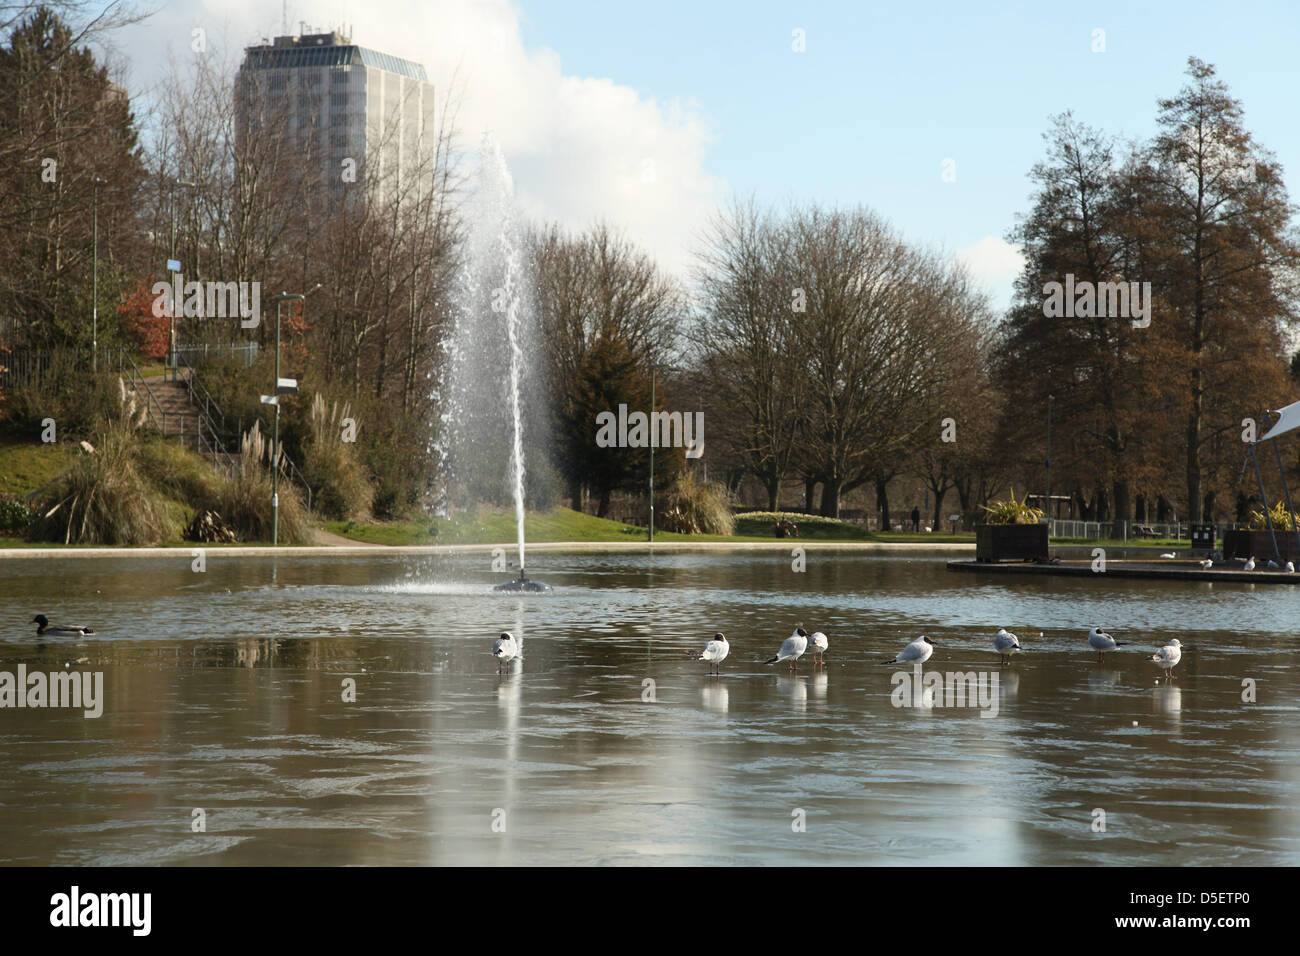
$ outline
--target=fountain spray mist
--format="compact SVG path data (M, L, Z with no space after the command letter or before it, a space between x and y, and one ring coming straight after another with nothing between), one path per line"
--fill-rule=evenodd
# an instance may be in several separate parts
M463 503L512 497L515 511L520 581L525 567L525 512L524 397L529 369L524 357L535 350L531 347L534 306L522 237L514 202L513 181L501 151L490 135L486 135L480 148L476 187L467 208L468 233L458 286L454 326L447 342L446 378L439 394L444 397L443 438L439 444L444 464Z

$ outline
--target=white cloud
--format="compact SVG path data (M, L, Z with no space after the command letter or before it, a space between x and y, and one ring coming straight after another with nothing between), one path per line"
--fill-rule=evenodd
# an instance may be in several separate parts
M981 239L973 245L960 250L957 254L957 258L966 265L977 279L991 285L999 285L1011 282L1023 271L1025 260L1019 248L999 237L990 235Z
M709 132L696 103L674 99L662 103L610 78L566 76L560 54L548 49L524 49L517 7L505 0L373 0L364 4L329 1L289 5L290 32L297 32L300 19L323 31L347 22L353 42L423 63L435 85L437 102L445 107L448 93L458 94L457 123L463 149L474 150L487 129L497 138L512 169L519 206L530 219L554 220L577 231L602 218L651 253L665 267L684 276L693 237L726 188L704 169ZM213 53L237 63L245 46L282 32L280 4L256 0L178 0L123 34L115 46L131 60L133 89L141 89L161 78L168 50L184 63L193 27L205 27Z

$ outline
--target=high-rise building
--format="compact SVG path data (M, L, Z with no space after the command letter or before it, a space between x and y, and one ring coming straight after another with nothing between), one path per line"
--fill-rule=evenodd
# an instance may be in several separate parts
M238 141L268 125L281 132L319 168L332 196L369 183L378 198L416 185L411 178L420 176L421 162L434 147L434 92L423 65L351 43L349 38L332 31L328 33L275 37L272 44L248 47L236 81Z

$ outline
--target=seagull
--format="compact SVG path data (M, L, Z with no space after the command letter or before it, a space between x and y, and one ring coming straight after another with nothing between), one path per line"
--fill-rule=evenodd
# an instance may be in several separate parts
M1099 652L1099 664L1104 662L1104 653L1120 646L1126 646L1126 642L1116 642L1112 636L1097 627L1092 627L1088 639L1090 645Z
M1252 555L1246 562L1243 567L1243 570L1248 572L1255 570L1256 564L1255 560Z
M771 664L786 660L791 660L791 670L797 670L797 659L806 651L808 644L808 634L800 627L796 627L795 631L782 644L777 654L764 663Z
M1266 563L1266 567L1270 569L1278 569L1281 567L1277 562L1272 559L1268 559Z
M1290 573L1295 573L1295 568L1293 561L1288 560L1285 565L1285 570Z
M720 664L728 655L730 650L728 641L722 632L717 632L712 640L710 640L696 659L709 661L711 665L710 673L720 673Z
M929 659L933 652L933 643L928 637L923 635L905 646L901 652L894 659L880 662L884 664L907 663L923 663Z
M1166 677L1173 678L1172 671L1181 659L1181 642L1177 639L1171 639L1167 645L1158 648L1158 652L1150 659L1166 671Z
M825 634L821 632L813 632L809 639L809 646L810 650L814 655L814 663L820 663L824 666L824 654L828 647L828 640Z
M1172 552L1167 552L1159 555L1160 558L1165 559L1173 559L1177 556Z
M89 627L50 626L46 616L40 613L34 617L32 623L38 624L37 634L41 636L81 636L94 635L95 631Z
M1201 561L1200 564L1201 569L1208 570L1212 568L1213 564L1213 560L1208 558Z
M1017 636L1003 629L999 629L994 638L994 646L1000 656L1001 663L1010 664L1013 653L1024 651L1019 642Z
M502 632L498 639L494 642L492 653L499 660L498 673L502 672L502 664L508 672L512 662L519 654L519 644L510 632Z

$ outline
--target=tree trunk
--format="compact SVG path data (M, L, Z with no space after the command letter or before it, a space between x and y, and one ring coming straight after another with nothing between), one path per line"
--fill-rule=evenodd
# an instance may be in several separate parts
M805 494L803 506L803 511L810 514L813 513L817 480L814 478L805 478Z
M880 530L885 531L890 529L890 524L889 505L887 491L887 482L882 480L877 479L875 483L875 487L877 502L881 523Z
M603 518L607 517L610 505L611 493L610 488L606 487L601 490L601 494L598 508L597 517Z
M821 513L824 517L838 518L840 510L840 490L843 482L837 477L830 476L825 479L822 486Z
M779 501L780 482L779 479L771 479L764 484L768 495L768 511L773 512L778 511Z
M942 507L943 501L946 496L946 488L941 491L935 491L935 499L933 515L932 528L936 533L942 529Z
M1113 486L1114 507L1113 516L1113 537L1124 538L1124 522L1128 520L1131 514L1130 505L1130 489L1128 483L1124 481L1114 481Z

